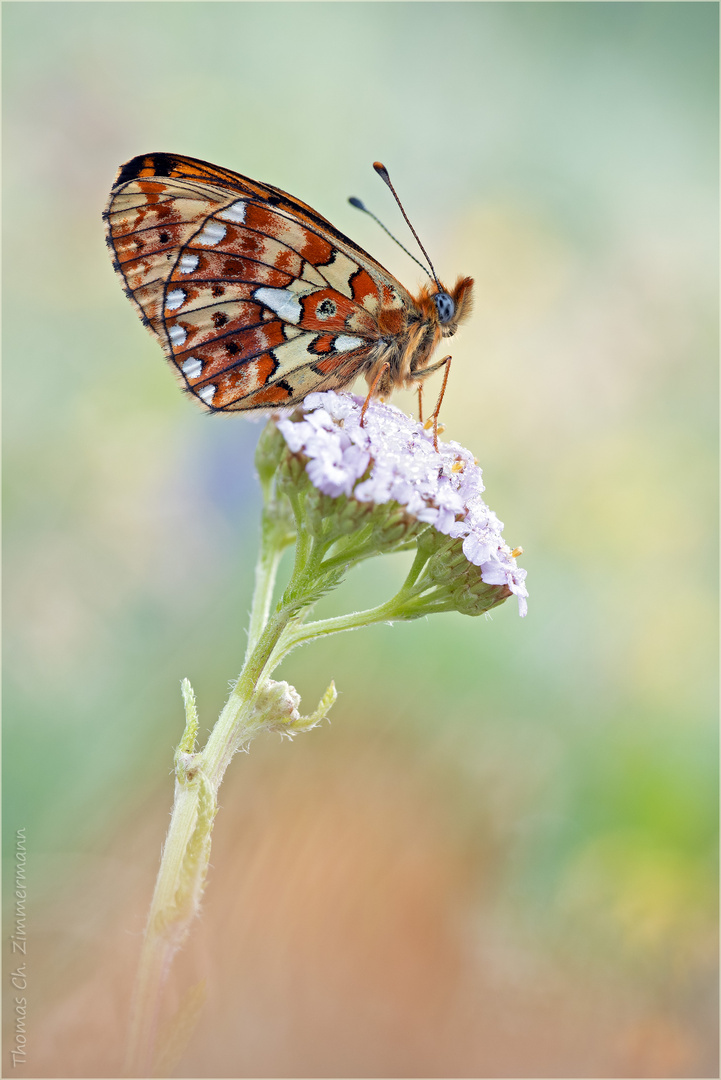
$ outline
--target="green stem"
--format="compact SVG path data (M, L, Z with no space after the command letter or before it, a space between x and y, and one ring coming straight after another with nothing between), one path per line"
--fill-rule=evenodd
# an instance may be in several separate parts
M250 741L273 717L262 707L270 654L289 621L287 616L273 616L261 634L203 750L193 754L179 752L176 768L175 801L152 902L140 961L132 1012L126 1071L129 1076L151 1076L156 1032L162 991L173 957L183 942L199 907L209 860L211 832L217 804L217 793L227 767L235 752Z
M419 544L414 561L403 585L397 596L404 597L410 593L412 588L415 584L423 568L430 558L430 551L425 549L424 544Z
M136 982L127 1058L128 1076L151 1076L162 991L173 957L184 941L200 903L208 865L212 827L217 805L217 793L231 758L263 729L278 721L278 699L269 698L266 691L270 675L288 649L276 655L278 643L299 623L303 596L310 595L329 544L313 540L299 528L294 572L277 611L269 617L273 587L283 544L273 528L264 528L257 567L247 652L243 669L202 751L192 752L198 722L192 690L184 683L187 723L176 757L176 781L174 805L150 911ZM327 693L315 714L303 719L298 731L314 724L326 712L335 697Z
M305 525L302 502L302 497L295 492L289 492L288 496L296 521L297 533L296 540L295 559L292 580L301 574L305 566L311 544L311 537Z
M200 764L216 791L232 758L237 751L247 745L264 725L266 718L258 707L258 698L262 692L264 683L277 665L269 662L274 648L290 620L286 612L282 610L270 619L241 673L230 696L215 725L199 758Z
M378 548L376 540L372 537L366 542L356 546L349 545L323 562L322 567L323 572L341 567L347 569L368 558L378 555ZM410 541L402 543L386 553L394 554L408 550L413 550L418 545L415 538Z
M255 576L255 586L250 617L245 661L247 661L256 645L268 619L276 577L283 550L279 543L272 543L264 530Z
M378 607L334 618L301 624L297 631L290 628L282 635L271 657L271 662L273 670L295 647L305 644L314 638L351 630L401 617L395 604L391 601Z
M163 851L140 958L133 1001L125 1072L130 1076L150 1076L163 987L173 958L185 939L200 898L198 889L183 889L183 871L188 863L188 853L194 849L193 840L198 830L200 814L199 784L183 785L176 781L175 797L171 821ZM201 875L196 875L201 892L207 866L206 860ZM204 822L200 831L206 831Z
M305 644L314 638L357 629L380 622L390 622L396 619L407 618L413 614L417 606L424 603L420 596L424 589L419 590L414 587L429 557L429 553L419 548L406 580L397 594L390 600L374 608L328 619L288 626L281 634L269 660L269 665L271 672L295 647ZM444 606L437 610L448 610ZM322 565L327 568L328 563Z

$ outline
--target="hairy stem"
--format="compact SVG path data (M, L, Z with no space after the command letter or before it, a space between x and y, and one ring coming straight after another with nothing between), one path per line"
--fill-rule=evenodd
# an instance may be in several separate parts
M193 751L198 724L194 698L186 680L182 686L186 705L186 728L176 754L176 779L174 803L150 910L136 980L125 1069L128 1076L152 1076L155 1042L163 988L174 956L183 943L200 904L208 866L213 822L217 807L217 793L232 756L275 718L276 704L263 699L265 685L275 663L269 668L270 657L284 630L293 619L291 612L282 608L269 618L274 581L285 541L271 529L264 529L257 568L247 653L243 669L202 751ZM306 557L295 562L298 569L304 566L308 554L307 545L303 545Z

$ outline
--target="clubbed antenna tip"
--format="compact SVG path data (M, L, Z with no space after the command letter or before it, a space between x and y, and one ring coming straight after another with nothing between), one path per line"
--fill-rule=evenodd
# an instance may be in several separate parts
M409 219L398 195L392 183L387 169L381 162L377 161L372 164L374 169L390 190L409 228L413 234L430 267L431 275L440 293L442 289L430 259L415 230Z
M367 214L377 222L380 226L390 237L413 261L417 263L425 273L431 276L426 268L387 228L373 212L369 210L361 200L355 196L352 196L347 199L351 205Z

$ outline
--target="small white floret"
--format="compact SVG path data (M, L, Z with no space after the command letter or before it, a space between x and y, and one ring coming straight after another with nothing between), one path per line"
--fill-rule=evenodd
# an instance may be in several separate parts
M198 390L198 395L207 405L211 404L216 391L216 385L210 384Z

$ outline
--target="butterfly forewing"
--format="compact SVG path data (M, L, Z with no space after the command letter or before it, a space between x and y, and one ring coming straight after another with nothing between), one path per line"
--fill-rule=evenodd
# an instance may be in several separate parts
M120 169L105 215L115 264L145 323L158 337L185 386L205 405L214 410L244 410L294 404L314 390L345 386L361 372L367 373L390 342L400 342L410 321L422 319L422 311L400 283L365 252L304 203L274 188L200 161L167 154L150 154L132 160Z

